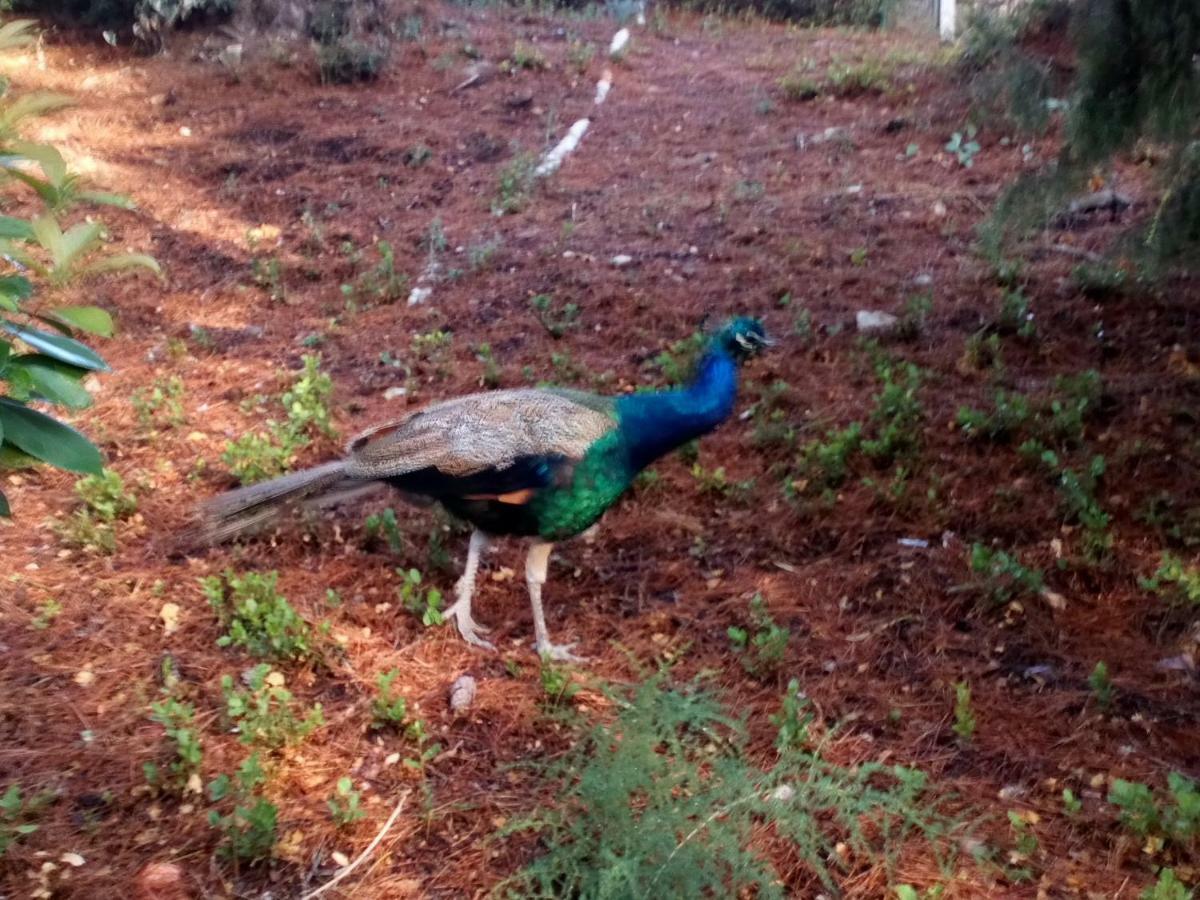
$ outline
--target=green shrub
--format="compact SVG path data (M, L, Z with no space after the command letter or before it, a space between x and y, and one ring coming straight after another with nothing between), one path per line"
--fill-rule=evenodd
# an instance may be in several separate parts
M0 858L3 858L9 847L37 831L39 827L35 820L37 815L52 799L52 795L47 793L31 797L25 797L19 784L13 782L0 796Z
M405 697L393 693L391 686L400 673L395 668L380 674L377 679L377 695L372 702L372 727L377 729L403 724L407 716L407 703Z
M244 677L248 690L236 689L232 676L224 675L221 680L222 691L226 704L225 717L237 731L241 742L276 749L301 741L324 723L322 708L318 703L302 717L297 715L292 694L286 689L283 675L264 663L254 667Z
M81 474L98 474L103 466L99 451L80 432L28 404L34 402L76 410L88 408L93 400L81 383L88 373L109 371L108 364L89 347L72 336L81 333L109 338L113 331L112 317L96 306L56 307L45 299L36 302L36 314L27 309L37 283L52 291L89 276L141 267L160 273L158 263L150 257L136 254L101 254L105 225L94 217L63 230L58 214L79 203L129 206L128 199L87 189L78 175L70 172L57 148L21 139L23 126L29 121L70 104L69 98L49 93L27 93L15 97L6 78L0 81L0 140L3 144L0 208L31 198L8 195L31 190L41 208L28 219L0 214L0 253L20 274L0 275L0 456L5 467L18 467L40 462ZM12 20L0 26L0 53L28 45L35 39L32 21ZM0 517L11 514L6 497L0 491Z
M1140 838L1159 838L1185 848L1191 846L1200 835L1200 793L1195 782L1179 773L1173 772L1168 775L1166 796L1157 796L1151 788L1141 783L1114 779L1108 795L1107 801L1120 809L1121 822Z
M1186 565L1182 560L1170 553L1164 552L1158 567L1150 578L1140 580L1141 586L1158 594L1174 604L1200 609L1200 567Z
M304 660L318 657L319 651L315 649L311 627L296 612L287 599L276 592L277 572L262 574L249 572L239 576L227 570L223 576L210 576L200 580L202 591L227 633L218 638L219 647L242 646L253 656L285 660Z
M732 626L726 631L731 644L739 654L741 664L750 675L762 678L774 673L784 661L790 636L789 630L777 624L770 614L761 593L755 593L750 603L746 627Z
M782 876L752 837L760 823L788 842L807 871L834 892L839 858L834 846L844 841L855 857L892 862L901 852L912 853L917 840L941 850L948 823L927 796L925 775L915 770L865 762L848 769L782 739L777 763L765 772L748 761L746 731L714 699L698 691L670 689L662 674L613 696L614 719L595 724L546 774L563 782L553 802L507 828L505 832L537 831L545 853L497 888L499 896L530 898L593 897L785 897Z
M230 813L223 815L216 810L209 811L209 825L220 832L225 840L219 852L224 856L248 863L269 859L272 855L277 835L278 809L255 791L267 780L257 753L253 753L243 764L232 779L223 773L209 784L209 797L216 804L231 798L235 805Z
M984 578L984 587L993 602L1001 606L1017 596L1038 596L1044 591L1044 584L1042 572L1025 567L1013 556L1001 550L994 550L978 542L972 545L970 562L972 571Z
M163 727L166 738L173 747L172 759L168 768L171 777L169 781L163 778L156 763L150 762L144 764L143 769L147 782L156 788L165 784L178 791L182 791L193 776L198 775L203 758L203 749L198 730L195 724L195 707L190 703L182 702L169 695L151 705L151 719Z

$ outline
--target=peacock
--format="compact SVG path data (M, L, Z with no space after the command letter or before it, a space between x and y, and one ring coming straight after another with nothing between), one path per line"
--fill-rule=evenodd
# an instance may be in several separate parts
M472 601L479 562L492 537L505 535L532 538L524 567L534 623L536 652L556 660L577 661L572 644L556 645L550 641L541 598L553 544L586 532L621 497L639 472L664 454L713 430L732 414L740 365L771 344L759 320L739 316L713 334L690 382L682 388L609 397L563 388L508 389L477 393L428 405L399 420L370 429L352 441L343 459L221 494L200 508L199 537L212 544L273 523L287 510L300 506L324 506L383 483L410 497L440 502L450 513L473 525L465 567L444 618L453 619L462 638L475 647L495 649L481 634L489 631L473 619Z

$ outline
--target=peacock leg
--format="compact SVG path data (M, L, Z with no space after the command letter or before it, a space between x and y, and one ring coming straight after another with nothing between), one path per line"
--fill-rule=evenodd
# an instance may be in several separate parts
M471 608L480 557L488 545L489 539L483 531L474 530L469 542L467 559L464 571L456 585L456 602L443 613L445 620L454 619L460 634L469 644L491 650L495 649L493 644L479 636L479 632L486 632L490 630L474 621Z
M574 655L571 650L576 644L557 645L550 642L545 620L541 595L543 586L547 579L548 563L553 544L542 541L535 541L530 547L526 562L526 576L533 614L536 641L535 647L538 654L556 661L573 662L583 662L585 658Z

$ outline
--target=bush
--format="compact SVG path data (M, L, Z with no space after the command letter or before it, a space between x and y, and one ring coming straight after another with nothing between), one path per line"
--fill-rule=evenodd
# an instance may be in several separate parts
M331 43L319 45L317 49L317 62L319 78L322 84L346 84L376 80L387 60L386 51L362 41L350 38L340 38Z
M114 329L110 314L95 306L59 307L41 301L36 315L25 310L37 284L54 289L92 275L141 267L160 271L153 258L134 254L97 255L105 229L95 218L63 228L63 220L78 203L129 206L127 199L85 189L80 177L70 172L56 148L20 139L23 123L69 104L69 98L46 93L12 96L7 79L0 80L0 140L6 145L0 167L5 175L0 203L9 205L8 189L32 190L43 211L28 220L0 214L0 254L24 274L0 275L0 420L0 468L25 466L40 461L74 472L98 476L103 466L99 450L77 430L28 405L34 401L75 410L89 408L93 399L80 383L88 373L109 371L107 363L89 347L69 335L81 333L109 337ZM0 52L25 47L33 40L32 22L15 20L0 26ZM0 516L10 515L7 499L0 491Z
M613 720L594 725L549 773L565 782L553 804L508 827L507 832L539 831L546 853L497 888L497 896L526 898L603 897L618 900L640 897L737 897L780 898L786 895L782 878L753 836L760 822L791 843L804 868L833 894L841 841L853 856L892 861L901 851L912 852L915 838L941 848L948 823L926 795L926 776L915 770L866 762L846 769L791 735L780 735L778 761L766 772L747 761L745 729L708 694L669 688L662 673L612 699L618 712Z

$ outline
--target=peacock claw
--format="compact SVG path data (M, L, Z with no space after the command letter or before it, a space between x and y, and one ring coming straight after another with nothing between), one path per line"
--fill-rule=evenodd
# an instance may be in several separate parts
M479 632L486 633L491 629L478 623L470 615L469 607L459 601L447 609L443 615L443 619L447 621L453 619L461 636L467 643L480 648L492 651L496 649L492 643L479 636Z
M587 662L587 657L578 656L570 651L579 643L575 642L567 644L555 644L549 643L534 645L539 657L550 659L555 662L580 663Z

